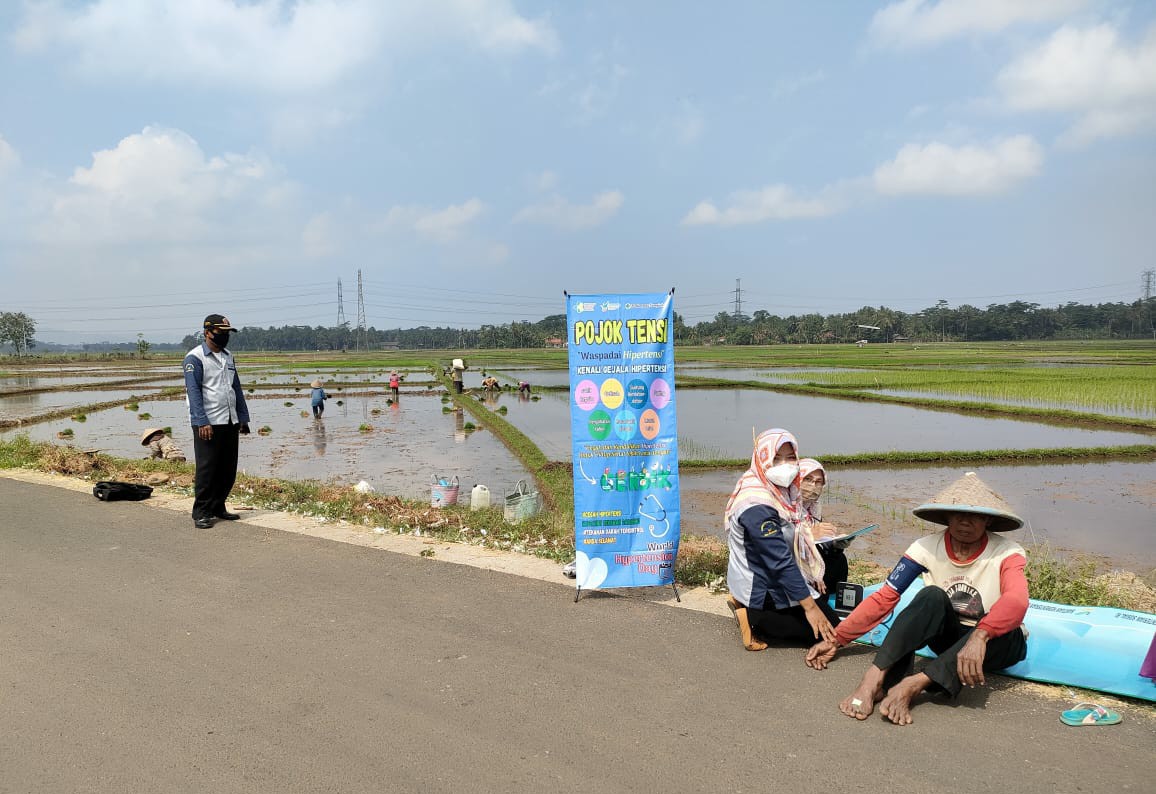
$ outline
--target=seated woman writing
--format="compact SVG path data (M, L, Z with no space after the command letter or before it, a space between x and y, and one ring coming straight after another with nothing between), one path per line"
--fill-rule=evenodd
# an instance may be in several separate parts
M738 621L744 647L752 651L764 650L768 639L808 642L821 637L833 643L835 636L833 625L839 619L821 595L825 591L823 562L806 525L800 520L798 499L800 479L795 437L783 429L770 429L757 436L750 468L739 480L724 511L729 555L727 582L731 594L727 601Z
M914 512L918 518L947 526L944 531L914 541L881 587L840 623L834 640L825 639L813 646L806 655L806 665L823 670L843 646L873 629L896 607L903 592L919 576L925 585L906 608L897 615L874 660L856 690L839 704L841 712L863 721L879 701L881 714L897 725L911 724L911 701L926 689L956 696L964 686L985 685L984 672L1005 669L1026 658L1026 636L1021 625L1028 606L1028 587L1024 572L1026 557L1022 547L998 533L1018 529L1024 524L1008 505L973 473L968 473ZM938 655L918 673L914 673L914 653L926 645Z
M821 462L811 458L802 458L799 463L801 481L800 488L800 519L808 525L824 564L824 576L825 592L829 594L834 592L838 583L847 581L849 565L844 549L852 541L848 539L840 541L824 541L839 534L836 526L822 520L821 504L820 499L826 484L826 474Z

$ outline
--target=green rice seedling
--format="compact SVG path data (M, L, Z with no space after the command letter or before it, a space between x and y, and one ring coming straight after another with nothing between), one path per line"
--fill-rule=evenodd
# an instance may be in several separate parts
M306 419L309 415L308 411L304 410L300 410L300 416Z
M146 421L151 419L152 417L151 413L146 412L138 413L138 420Z
M340 406L344 405L344 402L341 400L337 400L336 403L336 405Z
M130 411L135 412L139 410L139 405L136 401L125 404L124 409Z
M81 423L86 422L87 418L86 414L82 413L73 414L70 418L74 421Z
M374 429L371 424L363 423L359 425L358 430L361 433L371 433Z
M70 428L66 428L58 432L57 435L59 438L66 439L74 437L74 431Z
M506 406L501 406L497 409L497 413L498 413L504 416L508 413L508 407Z
M370 412L372 415L377 416L381 414L382 410L379 408L373 408ZM387 400L387 404L391 403L391 400Z
M442 410L442 414L447 414L452 413L453 409L449 406L447 405L443 405Z
M473 423L468 421L463 424L463 430L466 432L471 432L475 431L478 427Z
M293 407L294 403L290 401L287 401L283 403L285 407Z
M167 426L163 428L162 427L162 431L166 434L165 435L172 437L172 430L171 426Z
M269 426L265 425L258 429L258 434L262 436L266 436L271 434L272 430Z

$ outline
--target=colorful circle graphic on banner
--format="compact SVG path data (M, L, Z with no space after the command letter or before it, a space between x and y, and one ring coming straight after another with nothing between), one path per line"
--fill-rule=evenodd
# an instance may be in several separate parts
M578 383L574 390L574 399L579 408L585 411L589 411L597 405L599 398L599 391L597 386L594 381L587 379Z
M639 428L643 437L648 440L652 440L659 434L661 425L659 417L656 411L652 409L648 409L642 413L639 422Z
M671 390L669 384L664 380L660 378L654 380L650 387L650 396L651 402L655 408L660 409L664 408L669 403L671 396Z
M623 403L623 388L621 382L614 378L610 378L603 382L601 389L601 398L603 403L607 408L616 409Z
M634 438L637 433L638 427L638 422L634 413L624 409L615 416L614 423L614 429L617 436L624 441Z
M626 399L628 406L636 410L640 410L645 407L648 397L648 391L646 383L638 378L629 382L626 388Z
M592 412L589 417L588 424L589 431L592 438L599 441L604 440L609 436L612 428L612 423L611 416L605 411L600 409Z

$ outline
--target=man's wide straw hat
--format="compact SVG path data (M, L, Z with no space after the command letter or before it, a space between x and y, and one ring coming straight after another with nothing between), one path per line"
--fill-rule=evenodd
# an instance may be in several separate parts
M931 502L921 505L913 510L914 515L925 520L947 526L951 512L966 512L989 516L993 519L987 528L992 531L1008 531L1018 529L1023 526L1024 521L1014 513L1008 504L973 472L969 472L940 492Z
M141 440L141 446L147 446L151 437L158 433L164 433L163 428L148 428L142 433Z
M310 383L311 388L322 388L322 383L320 379L316 379Z

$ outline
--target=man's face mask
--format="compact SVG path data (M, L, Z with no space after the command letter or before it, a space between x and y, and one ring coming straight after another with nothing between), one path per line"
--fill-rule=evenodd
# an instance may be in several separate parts
M209 337L213 343L219 347L224 348L228 346L230 335L230 331L214 331L209 334Z

